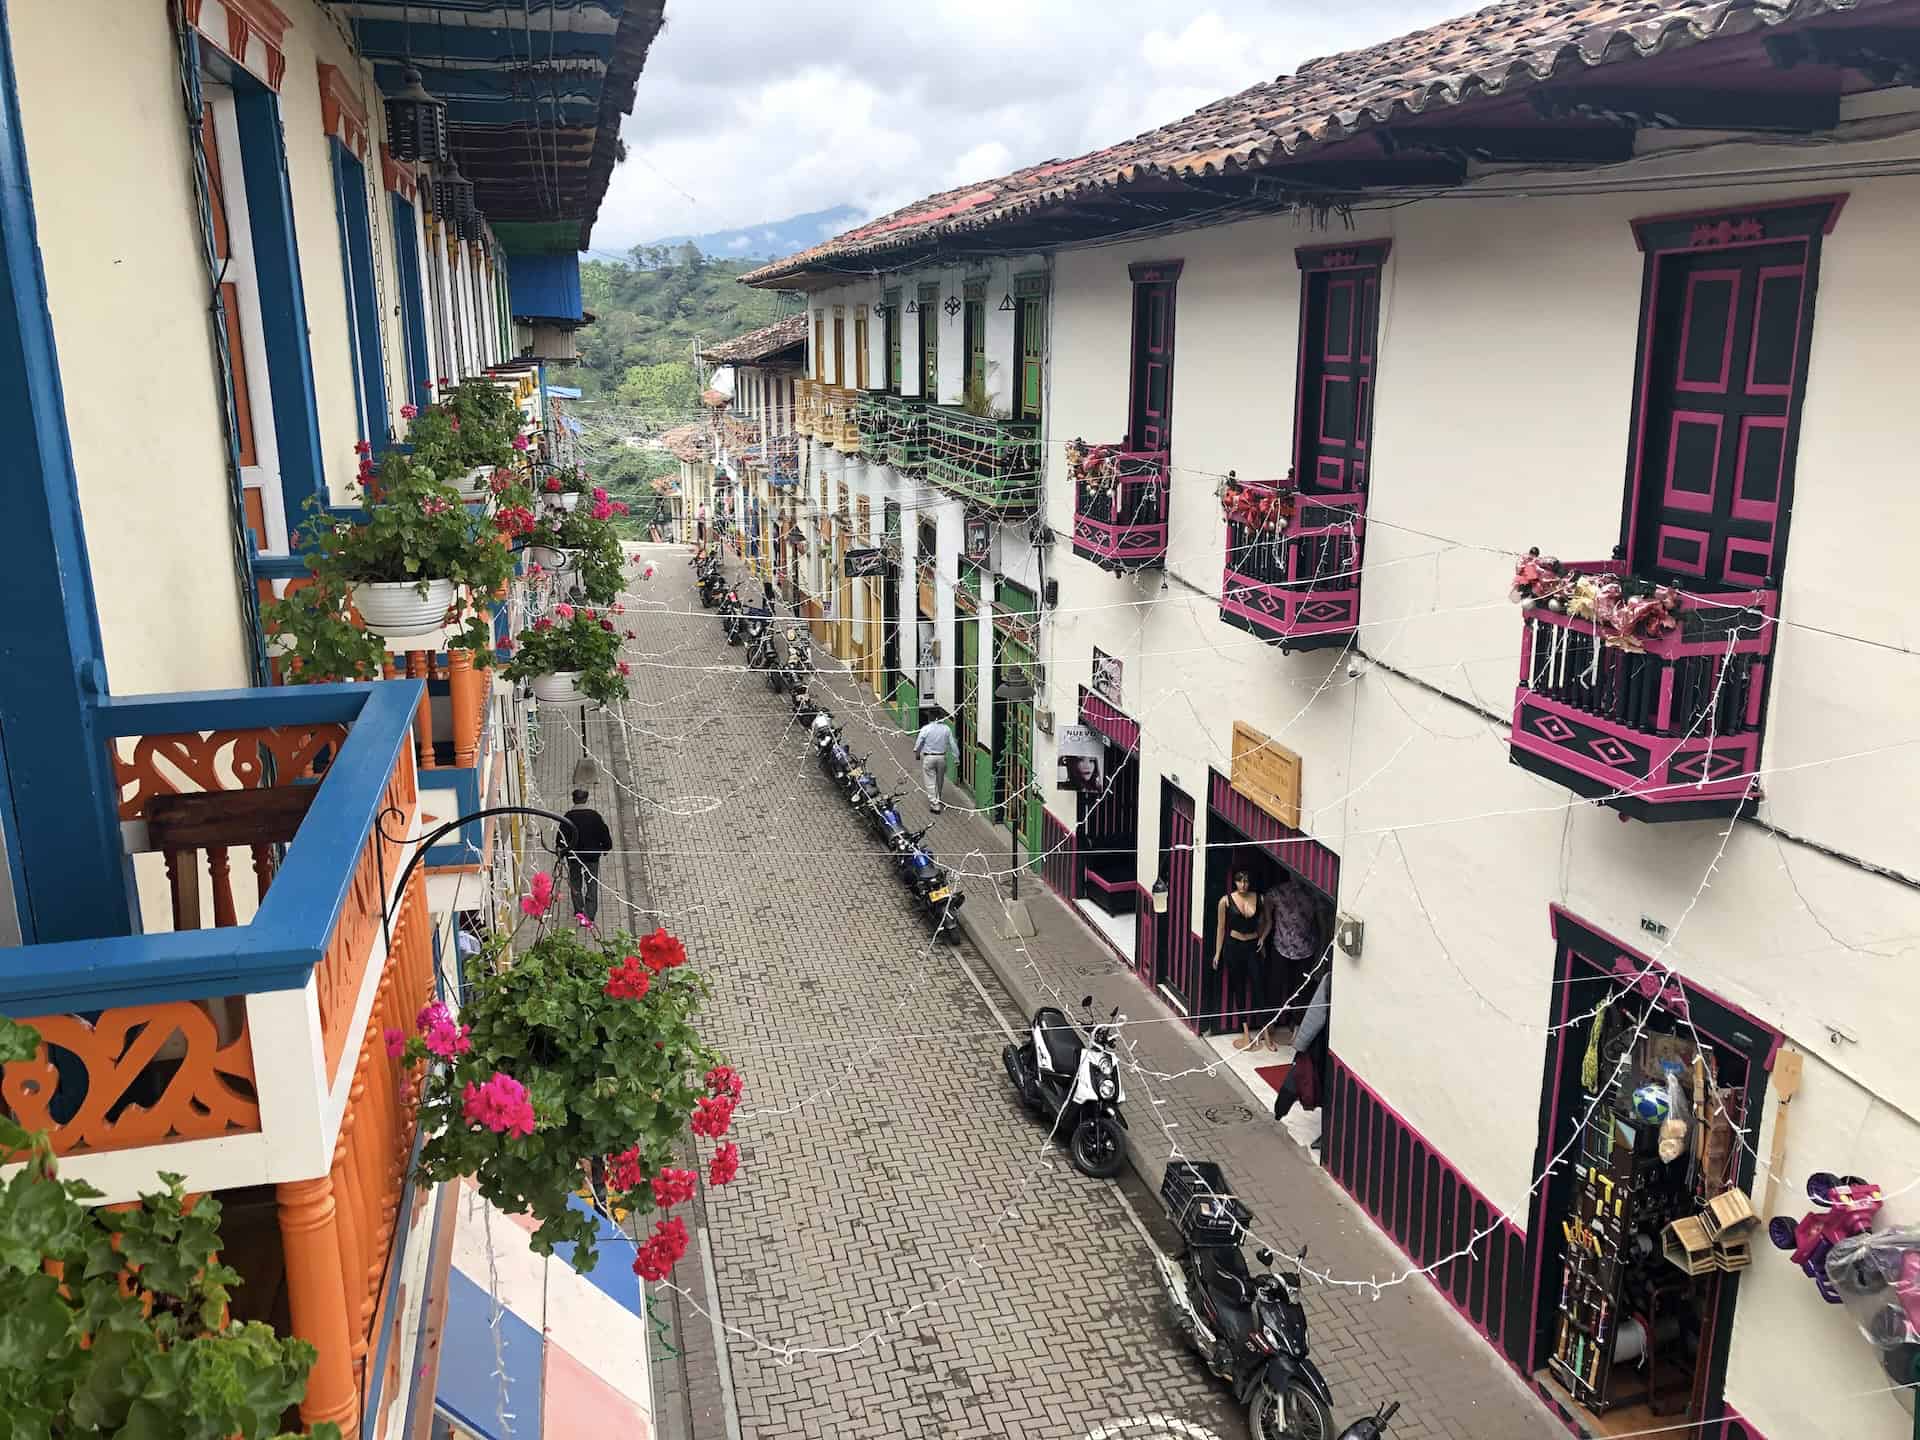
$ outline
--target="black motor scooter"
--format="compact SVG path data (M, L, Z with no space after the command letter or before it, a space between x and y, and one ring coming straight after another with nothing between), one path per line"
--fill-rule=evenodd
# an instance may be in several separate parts
M729 645L741 644L744 636L744 615L736 590L728 588L720 604L720 612L723 632Z
M796 624L788 628L785 638L785 656L782 662L773 666L768 675L768 687L776 693L807 686L813 673L811 651L811 634L804 625Z
M748 664L750 668L773 670L778 662L772 632L772 612L757 606L747 613L745 621L745 634L748 647Z
M1274 1252L1262 1246L1255 1255L1264 1273L1250 1274L1240 1247L1252 1214L1233 1194L1221 1168L1213 1162L1182 1160L1169 1163L1160 1189L1163 1202L1186 1242L1177 1259L1155 1253L1155 1263L1172 1311L1175 1326L1217 1377L1229 1383L1237 1400L1247 1406L1251 1440L1334 1440L1331 1390L1309 1356L1307 1325L1297 1273L1273 1273ZM1372 1440L1380 1431L1351 1431L1355 1440ZM1385 1423L1390 1411L1362 1423Z
M1125 1163L1124 1120L1120 1107L1125 1098L1117 1054L1117 1006L1104 1024L1093 1022L1091 995L1081 1001L1087 1016L1087 1037L1058 1007L1042 1006L1030 1018L1028 1040L1003 1048L1003 1065L1025 1104L1056 1124L1056 1134L1066 1139L1074 1167L1093 1178L1112 1178Z

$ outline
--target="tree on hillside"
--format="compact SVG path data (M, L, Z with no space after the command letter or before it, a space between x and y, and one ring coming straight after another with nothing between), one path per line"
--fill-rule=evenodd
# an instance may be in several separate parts
M675 360L647 365L636 365L628 369L616 393L617 402L639 413L641 418L653 424L665 423L690 414L698 402L694 370L688 362Z

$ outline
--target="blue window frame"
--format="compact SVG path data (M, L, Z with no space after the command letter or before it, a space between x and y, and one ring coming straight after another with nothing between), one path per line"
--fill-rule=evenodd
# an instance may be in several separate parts
M414 206L401 195L391 195L391 205L407 365L406 372L411 387L410 402L424 404L432 380L427 343L424 293L420 268L419 227Z
M365 169L360 162L338 139L330 139L337 217L340 229L343 271L346 286L349 334L356 379L356 403L360 437L372 441L380 449L389 440L379 310L377 303Z

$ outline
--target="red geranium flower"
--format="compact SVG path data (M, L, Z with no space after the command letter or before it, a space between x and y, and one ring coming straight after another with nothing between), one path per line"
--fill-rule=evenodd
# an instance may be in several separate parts
M603 992L611 998L639 1000L646 995L651 983L651 975L642 965L637 956L627 956L620 964L610 967L608 981Z
M647 968L657 973L665 969L677 967L685 962L687 957L683 942L662 928L640 939L640 956Z
M639 1187L644 1179L643 1170L639 1160L639 1148L637 1144L624 1151L606 1157L609 1185L612 1190L620 1192L630 1191Z
M703 1097L696 1102L696 1107L688 1126L697 1135L716 1140L727 1134L736 1102L731 1096Z
M668 1167L661 1170L652 1180L652 1188L656 1204L661 1208L665 1209L690 1200L695 1192L697 1177L694 1171Z
M737 1144L729 1142L717 1148L710 1162L709 1181L715 1185L723 1185L731 1182L738 1175L740 1160Z

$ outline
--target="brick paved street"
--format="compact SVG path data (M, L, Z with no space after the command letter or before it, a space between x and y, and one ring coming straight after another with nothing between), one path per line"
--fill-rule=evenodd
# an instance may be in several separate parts
M1111 1184L1081 1178L1013 1098L1001 1067L1000 1015L1018 1020L1014 1004L968 945L933 948L881 855L828 785L761 675L698 667L741 665L710 616L650 613L632 607L634 680L623 732L593 724L603 802L616 782L631 788L618 830L633 849L635 819L648 854L625 868L626 892L602 905L602 921L616 921L625 902L658 907L715 987L707 1032L749 1078L736 1133L745 1156L741 1183L705 1194L740 1432L744 1437L1076 1437L1134 1417L1167 1416L1229 1440L1246 1434L1240 1411L1168 1331L1146 1240ZM665 550L658 579L635 585L648 599L698 611L681 553ZM570 727L548 723L543 789L571 774ZM703 1320L682 1308L676 1344L692 1345ZM696 1440L726 1432L695 1419ZM676 1277L688 1283L697 1248Z

